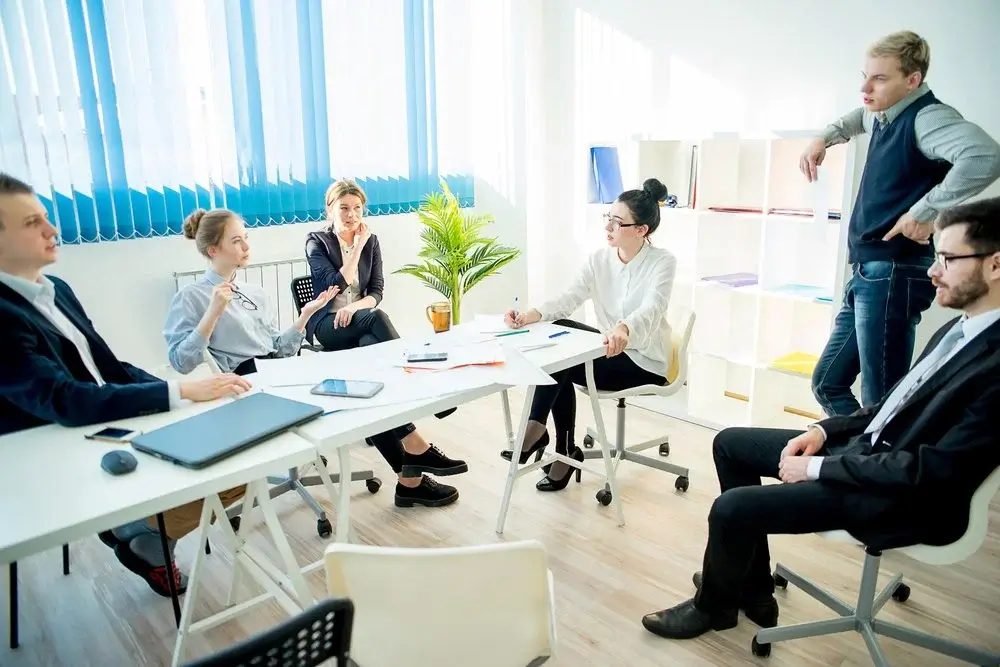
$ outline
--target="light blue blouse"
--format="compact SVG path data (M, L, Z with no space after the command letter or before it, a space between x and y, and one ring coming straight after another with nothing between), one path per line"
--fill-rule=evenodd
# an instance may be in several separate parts
M174 295L165 323L164 334L168 347L168 358L172 367L180 373L188 373L205 361L204 350L208 350L223 372L230 372L247 359L271 355L286 357L294 355L300 348L304 335L293 327L283 332L279 332L265 292L257 285L233 282L234 286L244 297L235 294L218 321L209 339L205 338L195 329L209 307L214 287L225 280L210 268L195 282L184 287Z

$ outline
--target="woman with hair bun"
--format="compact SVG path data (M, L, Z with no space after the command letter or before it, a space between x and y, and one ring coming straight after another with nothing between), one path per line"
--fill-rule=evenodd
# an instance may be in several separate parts
M649 237L660 225L660 203L667 198L667 187L656 178L645 180L642 188L623 192L604 216L608 246L592 253L584 263L574 282L563 294L535 308L520 312L511 309L505 315L505 324L514 329L544 320L575 328L603 333L606 355L593 362L595 385L600 390L617 391L649 384L666 385L671 351L665 344L670 334L666 316L676 269L676 258L668 250L652 247ZM583 451L573 443L576 406L574 384L586 385L585 365L581 364L552 374L556 384L536 387L519 459L523 465L534 453L540 456L549 441L546 422L551 412L555 428L557 452L583 462ZM567 486L574 469L561 461L552 464L535 487L541 491L559 491ZM600 330L566 319L588 299L592 300ZM501 455L509 460L511 453L505 451Z

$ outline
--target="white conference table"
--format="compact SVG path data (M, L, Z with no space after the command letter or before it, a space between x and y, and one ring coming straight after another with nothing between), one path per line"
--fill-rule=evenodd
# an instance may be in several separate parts
M0 566L196 500L205 499L196 551L172 662L179 665L186 636L222 624L261 601L274 598L291 614L313 603L302 574L322 566L321 560L301 568L295 560L269 499L267 475L314 462L338 512L336 540L345 542L350 536L350 447L362 443L367 436L500 392L509 447L522 441L535 385L529 385L517 431L513 431L507 391L514 385L501 380L430 399L331 413L201 470L190 470L137 452L138 470L115 478L100 469L101 456L116 445L84 439L84 435L100 428L100 424L76 429L49 425L0 437L0 470L4 471L5 484L0 487ZM257 503L283 563L273 564L242 537L248 522L244 517L237 535L227 521L216 522L234 553L234 569L228 609L195 623L192 617L212 515L226 516L217 493L244 483L248 484L243 513ZM601 335L573 329L551 346L508 356L509 366L530 359L530 366L548 373L586 363L589 386L593 387L592 361L604 354ZM605 453L603 474L560 454L550 454L540 461L522 466L512 457L496 529L501 534L516 479L557 458L605 479L611 488L620 526L624 524L607 437L595 393L591 395L600 443ZM229 398L155 415L113 422L136 430L149 431L235 399ZM234 606L233 595L243 574L249 574L266 590L264 594ZM341 483L338 495L319 456L337 453ZM414 340L400 340L350 351L356 357L386 353L385 346L414 344ZM499 372L484 368L482 373Z

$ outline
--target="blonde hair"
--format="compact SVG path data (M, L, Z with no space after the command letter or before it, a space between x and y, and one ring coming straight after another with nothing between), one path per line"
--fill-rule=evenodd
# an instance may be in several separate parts
M868 57L893 57L899 60L901 70L904 76L908 76L915 72L920 71L922 81L926 78L930 62L930 49L927 41L912 31L905 30L895 32L883 37L870 46L867 52Z
M331 208L336 201L347 195L354 195L360 198L362 206L366 206L367 198L363 190L355 181L348 179L344 179L333 183L328 188L325 195L325 206L326 214L329 215Z
M209 211L198 209L191 213L185 220L183 226L184 236L189 239L193 239L199 252L207 258L211 259L208 249L221 243L225 232L225 228L228 223L236 214L232 211L222 208L217 208Z

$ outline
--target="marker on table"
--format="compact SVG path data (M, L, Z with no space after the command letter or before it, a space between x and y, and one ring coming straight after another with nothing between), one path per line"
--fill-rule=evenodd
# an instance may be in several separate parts
M529 333L529 330L525 329L518 329L520 330L515 330L497 334L496 333L495 337L502 337L526 333Z
M549 340L560 336L569 334L570 332L566 330L564 330L552 334L548 336Z

